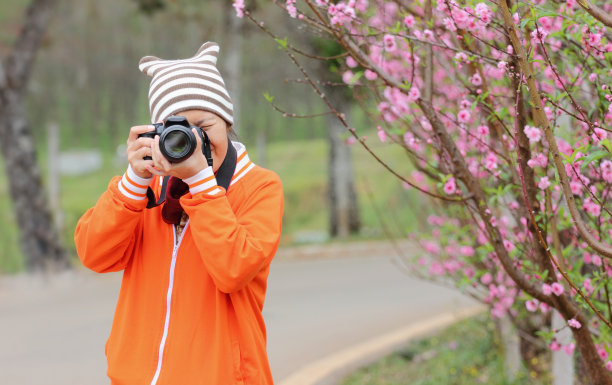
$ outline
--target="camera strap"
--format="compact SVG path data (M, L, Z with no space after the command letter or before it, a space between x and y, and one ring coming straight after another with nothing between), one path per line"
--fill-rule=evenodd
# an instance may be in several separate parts
M167 187L170 176L164 176L162 184L162 189L160 193L159 200L156 201L155 194L149 185L146 193L148 201L146 208L148 209L156 207L162 204L165 200Z

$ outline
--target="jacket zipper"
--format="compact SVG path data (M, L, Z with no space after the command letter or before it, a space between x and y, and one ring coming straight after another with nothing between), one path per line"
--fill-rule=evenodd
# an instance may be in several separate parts
M173 232L173 240L175 240L170 268L169 278L169 282L166 299L166 309L165 320L162 338L160 342L157 367L155 374L151 382L151 385L156 385L161 372L163 355L166 341L169 329L170 313L175 271L178 250L182 241L184 235L189 224L188 220L178 239L176 239L176 233L175 226L172 226Z

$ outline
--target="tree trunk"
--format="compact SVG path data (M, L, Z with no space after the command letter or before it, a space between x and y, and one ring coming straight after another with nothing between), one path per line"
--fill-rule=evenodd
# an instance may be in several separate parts
M350 149L341 138L344 128L335 116L330 115L327 125L329 144L328 181L329 223L329 232L332 237L344 238L359 231L360 227L359 212L357 198L354 185L354 174L352 166L352 159ZM342 107L337 104L335 108Z
M0 123L0 145L9 182L10 192L20 232L20 244L26 259L26 266L29 271L56 269L69 268L69 261L51 216L48 200L43 187L40 169L37 163L34 142L26 117L24 105L24 90L30 75L34 58L56 2L55 0L33 0L29 6L21 33L7 59L0 64L0 115L3 119Z

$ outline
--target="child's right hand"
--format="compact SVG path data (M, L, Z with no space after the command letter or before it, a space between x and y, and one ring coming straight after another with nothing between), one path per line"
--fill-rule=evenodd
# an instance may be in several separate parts
M151 146L154 141L154 138L138 137L138 135L154 130L154 125L140 125L131 127L127 142L127 148L126 150L128 161L133 171L141 178L148 178L152 177L151 172L147 170L146 165L153 165L153 160L151 159L146 160L143 158L152 156Z

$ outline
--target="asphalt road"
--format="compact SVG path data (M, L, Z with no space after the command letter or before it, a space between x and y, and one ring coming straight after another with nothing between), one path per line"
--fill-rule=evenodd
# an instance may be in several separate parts
M275 382L282 384L284 380L311 363L394 330L431 319L441 314L455 313L470 306L474 303L456 291L411 278L400 272L392 263L389 256L373 256L307 260L276 259L272 265L264 314L268 330L268 350ZM86 271L50 278L21 276L0 278L0 384L23 385L97 385L108 384L105 374L104 344L109 332L121 278L120 274L99 275Z

